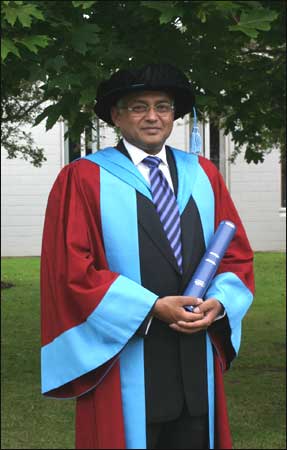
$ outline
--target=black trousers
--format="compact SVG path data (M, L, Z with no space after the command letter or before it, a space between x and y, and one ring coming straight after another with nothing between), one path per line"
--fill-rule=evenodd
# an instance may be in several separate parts
M190 416L185 405L181 414L176 420L160 423L147 424L147 449L174 449L178 450L183 449L209 449L209 443L208 420L208 415L200 416Z

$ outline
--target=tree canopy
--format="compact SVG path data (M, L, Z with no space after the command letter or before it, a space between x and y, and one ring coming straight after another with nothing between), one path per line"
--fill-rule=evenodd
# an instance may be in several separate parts
M16 128L20 120L28 117L35 125L45 120L48 131L60 117L68 121L73 139L77 139L82 131L93 123L95 98L98 84L117 69L138 66L151 62L167 62L177 65L190 78L196 97L198 118L207 117L227 133L232 133L237 153L246 143L245 158L248 162L264 161L264 155L277 145L283 150L285 145L285 13L286 3L282 1L36 1L5 1L1 2L3 36L1 46L2 76L2 124ZM34 164L40 165L45 155L31 150L27 152ZM10 148L10 157L17 156L15 143ZM9 154L9 132L6 137ZM40 114L30 114L41 108ZM27 92L31 94L27 102Z

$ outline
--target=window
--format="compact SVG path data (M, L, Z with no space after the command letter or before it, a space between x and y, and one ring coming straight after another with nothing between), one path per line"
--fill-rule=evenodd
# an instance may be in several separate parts
M230 164L228 158L229 153L230 155L230 139L224 134L224 130L219 128L217 124L208 120L199 123L201 138L202 136L202 154L213 162L223 177L228 188L230 185Z
M219 129L215 124L211 123L210 124L209 126L210 130L210 160L215 164L218 169L220 169L220 134Z
M281 160L281 206L282 208L286 208L286 155L282 155Z
M86 128L82 134L80 140L74 141L69 137L66 138L64 142L64 163L67 164L73 161L78 158L82 157L95 152L100 148L100 126L99 121L100 120L96 119L93 127ZM68 132L68 125L66 122L64 128L64 133Z
M76 142L71 140L71 138L67 138L68 144L68 158L67 162L71 162L80 157L81 157L81 145L80 141L78 141Z

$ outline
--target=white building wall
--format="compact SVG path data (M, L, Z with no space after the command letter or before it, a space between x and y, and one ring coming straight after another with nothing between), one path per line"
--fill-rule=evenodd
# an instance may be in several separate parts
M2 256L35 256L40 255L41 249L41 240L46 206L49 192L56 177L62 165L63 152L62 143L62 123L57 123L52 130L45 132L45 126L41 124L33 129L33 135L38 147L45 147L45 156L48 158L41 168L37 168L27 161L20 159L6 159L7 154L3 148L1 151L1 252Z
M235 162L229 166L229 190L243 222L252 247L254 251L285 251L286 247L286 209L281 208L281 175L279 153L275 148L269 155L267 155L264 162L256 164L252 163L248 164L244 159L244 150L238 157Z
M44 147L47 160L41 168L35 168L28 162L21 159L6 160L5 150L1 152L1 186L1 252L2 256L36 256L41 254L41 242L45 212L48 196L54 180L65 163L64 138L64 125L60 122L46 133L44 123L32 129L37 145ZM244 162L243 155L239 156L235 164L230 165L226 159L224 178L245 226L249 239L254 250L269 251L285 251L285 218L280 208L280 169L278 152L272 151L263 164L248 164ZM168 141L169 145L185 150L189 150L189 126L185 119L179 119L175 122L173 131ZM101 134L101 148L116 144L117 138L111 127L103 127ZM231 147L230 139L226 139L225 146L226 151Z
M168 140L167 139L167 144L171 146L182 150L189 151L189 127L188 116L185 116L185 118L176 120L174 124L173 130Z

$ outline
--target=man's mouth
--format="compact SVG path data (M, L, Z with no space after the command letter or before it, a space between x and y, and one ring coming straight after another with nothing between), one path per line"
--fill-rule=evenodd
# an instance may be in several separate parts
M147 128L142 128L143 131L150 132L156 132L160 131L160 128L150 127L145 127Z

